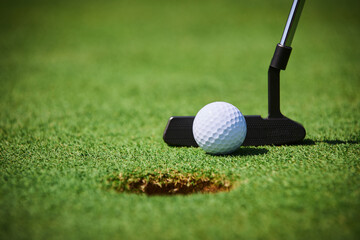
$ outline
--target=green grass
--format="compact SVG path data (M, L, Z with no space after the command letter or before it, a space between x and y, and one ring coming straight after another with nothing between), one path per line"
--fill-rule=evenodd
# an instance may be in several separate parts
M307 1L293 44L293 51L287 70L282 73L281 92L282 110L285 115L302 123L307 131L306 144L294 146L243 147L233 156L211 156L196 148L170 148L161 139L169 115L193 115L207 103L220 100L235 104L245 115L267 115L267 68L276 45L280 38L291 3L285 0L263 1L154 1L9 1L0 4L0 239L358 239L360 235L360 145L360 49L358 41L360 34L359 2L349 0L340 4L335 1ZM145 195L122 193L107 189L105 183L108 176L114 173L126 174L167 170L188 174L227 176L239 185L228 193L149 197Z

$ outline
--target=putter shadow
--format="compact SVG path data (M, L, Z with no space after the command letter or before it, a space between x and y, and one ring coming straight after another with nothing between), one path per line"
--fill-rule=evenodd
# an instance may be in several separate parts
M291 146L307 146L316 145L318 143L326 143L331 145L346 144L359 144L360 142L359 140L355 141L350 140L350 141L334 140L314 140L316 141L309 139L304 139L303 141L291 144L288 145Z
M287 145L291 146L295 146L299 145L300 146L315 145L316 143L316 142L310 139L304 139L303 141L290 144Z
M355 141L350 141L334 140L323 140L321 141L315 141L317 142L321 142L326 143L331 145L346 144L359 144L360 142L359 140Z

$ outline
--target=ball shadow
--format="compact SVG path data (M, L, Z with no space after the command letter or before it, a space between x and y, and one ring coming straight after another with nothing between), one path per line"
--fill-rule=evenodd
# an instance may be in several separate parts
M232 153L225 156L252 156L263 155L269 152L268 151L268 150L264 148L254 147L240 147L239 149Z

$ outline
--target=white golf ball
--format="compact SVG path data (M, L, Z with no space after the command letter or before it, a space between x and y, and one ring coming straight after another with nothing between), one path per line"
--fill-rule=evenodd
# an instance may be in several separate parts
M213 102L203 107L196 115L193 124L193 132L194 138L198 145L208 153L213 154L228 154L233 152L241 146L245 139L247 131L247 128L245 119L241 112L233 105L225 102Z

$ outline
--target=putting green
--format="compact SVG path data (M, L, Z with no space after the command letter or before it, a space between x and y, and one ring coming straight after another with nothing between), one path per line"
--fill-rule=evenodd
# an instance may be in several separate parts
M307 1L293 43L293 51L286 71L281 74L281 106L283 114L305 125L307 135L303 144L288 146L243 147L230 156L211 156L196 148L171 148L162 141L162 133L170 115L193 115L206 104L215 101L224 101L234 104L246 115L267 115L267 69L276 45L280 39L292 1L279 0L229 1L137 1L6 1L1 4L0 13L0 239L357 239L360 233L360 161L360 94L359 2L350 0L340 4L336 1ZM232 186L229 192L167 196L151 196L115 191L123 188L124 176L128 182L148 181L158 185L173 178L187 184L197 184L199 179L212 179L222 186Z

